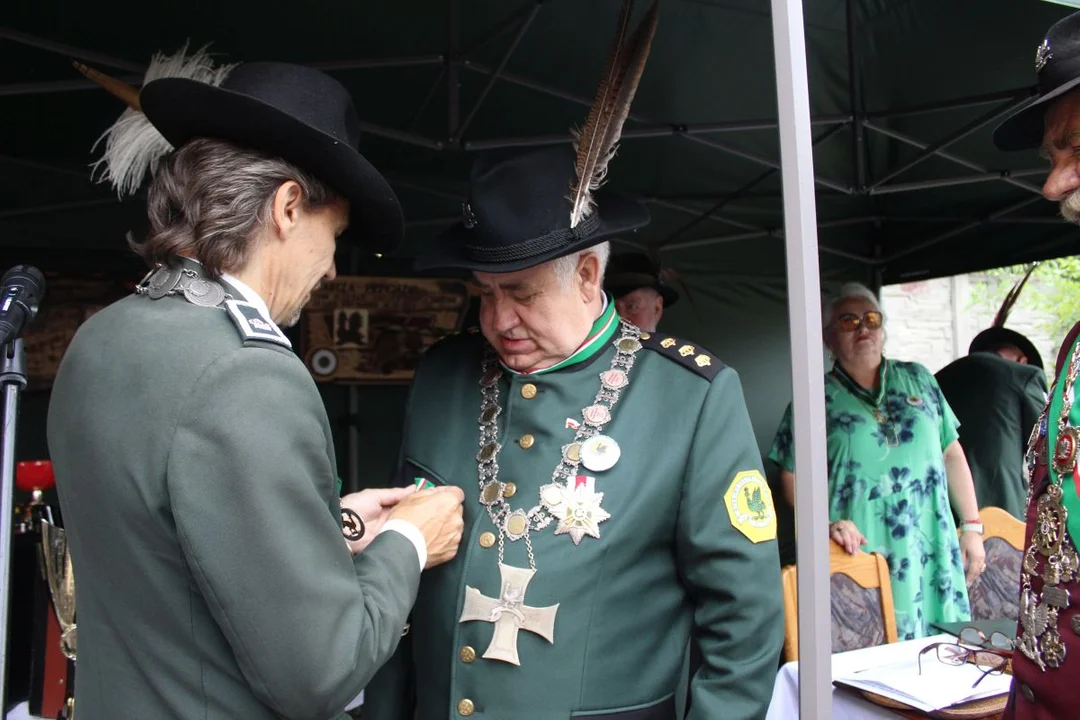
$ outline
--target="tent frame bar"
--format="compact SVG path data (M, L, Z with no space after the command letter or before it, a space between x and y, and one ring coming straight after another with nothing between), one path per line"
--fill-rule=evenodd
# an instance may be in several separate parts
M771 6L781 155L789 319L791 342L792 403L796 475L796 533L798 574L799 694L799 717L808 719L832 717L830 585L829 581L828 514L825 493L815 492L821 478L826 477L825 406L823 355L821 351L821 294L809 94L802 0L771 0Z
M866 149L865 132L863 125L865 112L862 93L861 59L858 48L858 11L855 0L847 0L846 5L848 67L850 107L853 119L852 130L853 156L855 160L855 188L860 192L866 187L869 174L869 161Z
M925 150L929 145L899 132L872 122L867 122L865 127L898 141ZM989 168L939 148L933 154L981 173L993 173ZM1041 191L1038 187L1014 178L1015 173L1008 171L1002 171L1002 181L1033 193L1041 195Z
M917 156L906 163L890 171L870 185L870 190L878 189L890 180L900 175L943 150L1011 112L1026 100L1018 102L1014 100L999 106L977 118L944 138L925 147Z
M971 230L1001 219L1005 215L1033 204L1045 200L1041 195L1037 197L1029 197L988 214L985 218L969 221L950 230L933 237L923 242L907 245L884 259L884 264L917 251L928 248Z

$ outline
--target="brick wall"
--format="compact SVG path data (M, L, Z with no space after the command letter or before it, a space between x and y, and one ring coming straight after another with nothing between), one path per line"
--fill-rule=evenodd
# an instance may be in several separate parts
M981 330L989 326L1008 288L1004 286L998 287L993 305L978 306L973 297L976 284L985 281L978 275L961 276L888 286L882 289L882 304L886 317L885 355L891 358L921 362L934 373L953 360L966 354L971 340ZM1051 325L1049 316L1031 310L1025 299L1039 290L1037 282L1034 278L1026 286L1009 316L1007 326L1024 334L1036 345L1050 374L1061 338L1052 338L1046 328Z

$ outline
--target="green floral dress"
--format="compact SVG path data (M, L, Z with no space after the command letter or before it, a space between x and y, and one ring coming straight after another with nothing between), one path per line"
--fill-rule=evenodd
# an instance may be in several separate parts
M884 554L890 570L899 639L914 639L936 633L930 622L970 621L970 609L956 527L950 505L943 450L957 439L959 423L931 374L922 364L882 360L879 392L873 393L859 386L838 365L825 376L828 458L829 521L851 520L869 541L862 550ZM795 473L791 407L789 403L768 457L787 471Z

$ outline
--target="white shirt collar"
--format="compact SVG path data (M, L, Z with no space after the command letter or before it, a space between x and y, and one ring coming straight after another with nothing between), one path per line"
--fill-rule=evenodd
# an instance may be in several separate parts
M255 307L267 322L271 323L280 334L282 330L272 318L268 306L258 293L245 283L233 275L222 272L222 279L231 285L241 294L244 301ZM197 259L184 256L186 260L190 260L198 264L203 265Z

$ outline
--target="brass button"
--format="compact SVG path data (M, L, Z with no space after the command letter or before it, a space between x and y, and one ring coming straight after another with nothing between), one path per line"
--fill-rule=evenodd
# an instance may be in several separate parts
M516 485L512 482L508 482L504 484L503 491L503 496L507 498L513 497L516 493Z
M642 332L639 336L641 340L646 340L650 338L651 336L650 334L646 332Z
M494 545L496 540L495 535L491 532L483 532L479 537L479 543L482 548L490 548Z
M1021 692L1025 698L1029 702L1034 702L1035 698L1032 690L1029 685L1025 684L1021 684Z
M522 386L521 390L521 394L523 398L528 399L533 399L537 394L537 387L531 383L527 383Z
M460 715L463 716L468 716L472 715L475 709L474 702L466 698L459 701L457 708Z
M471 663L475 660L476 656L475 650L470 646L463 646L459 652L459 656L462 662Z
M520 446L524 449L529 449L534 445L535 439L533 435L529 434L525 434L520 438L519 442Z

